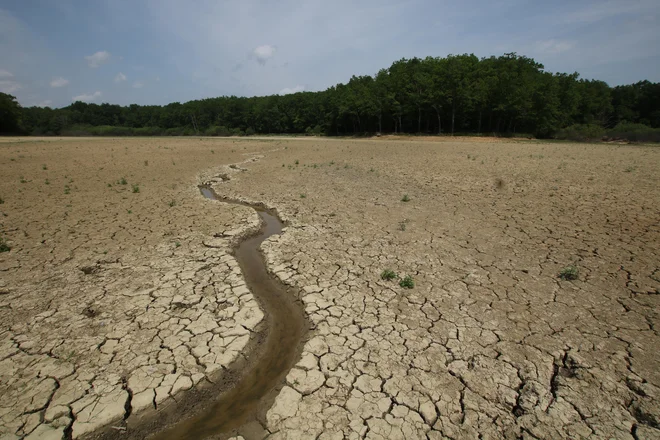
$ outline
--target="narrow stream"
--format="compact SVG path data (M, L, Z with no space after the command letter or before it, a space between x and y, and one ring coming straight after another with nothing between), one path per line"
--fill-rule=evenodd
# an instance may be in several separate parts
M202 439L212 435L224 434L239 427L248 421L255 419L260 404L270 391L280 384L296 361L300 352L300 344L309 326L301 305L290 290L267 271L264 258L260 251L260 246L268 237L282 233L283 224L275 213L257 205L252 205L219 198L210 188L200 187L202 194L207 198L252 207L262 219L262 227L257 234L241 241L234 251L234 255L239 264L248 287L259 303L266 316L267 334L265 341L257 350L257 358L232 387L201 413L183 421L155 435L152 439L165 440Z

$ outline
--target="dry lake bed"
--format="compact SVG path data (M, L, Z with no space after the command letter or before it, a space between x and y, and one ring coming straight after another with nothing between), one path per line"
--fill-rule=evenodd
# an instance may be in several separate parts
M0 435L0 439L170 438L369 439L660 439L660 148L649 146L557 143L449 138L438 140L388 137L374 140L246 138L0 138ZM273 235L256 235L264 221L263 209L273 217ZM239 245L252 237L258 251L243 259ZM268 295L277 289L281 304L269 304ZM198 186L212 189L218 200L208 199Z

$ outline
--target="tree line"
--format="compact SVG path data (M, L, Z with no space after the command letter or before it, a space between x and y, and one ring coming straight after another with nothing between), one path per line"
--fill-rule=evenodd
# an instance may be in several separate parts
M541 138L560 137L572 133L601 135L608 130L633 128L657 135L660 131L660 84L647 81L612 88L602 81L581 79L578 73L551 73L533 59L513 52L497 57L479 58L472 54L402 59L372 76L354 76L345 84L337 84L324 91L254 97L226 96L158 106L133 104L126 106L77 102L60 109L33 107L21 108L10 95L0 95L0 133L18 133L40 135L214 135L293 134L360 135L370 133L426 133L431 134L480 133L500 135L531 135Z

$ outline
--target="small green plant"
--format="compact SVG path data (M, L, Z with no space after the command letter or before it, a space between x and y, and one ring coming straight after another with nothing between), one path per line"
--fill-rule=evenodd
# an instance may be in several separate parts
M374 167L370 168L370 170L368 171L373 172L376 170L373 168Z
M70 187L67 185L65 185L64 190L64 194L70 194Z
M145 160L144 162L144 166L148 166L149 164L148 160Z
M132 214L132 210L127 210L128 215L129 214Z
M8 252L12 249L11 248L6 242L3 238L0 238L0 253L4 252Z
M401 231L406 231L406 228L407 220L403 220L405 221L400 221L399 224L398 229Z
M22 176L20 176L20 183L25 184L23 183L27 183L27 180Z
M176 243L175 241L175 247L177 248L181 246L181 243L177 241Z
M48 185L50 184L49 179L45 179L45 184Z
M119 182L122 185L127 185L128 182L127 182L126 178L122 177Z
M46 164L43 164L42 167L43 170L47 170L48 168Z
M138 185L137 184L133 184L132 187L132 192L135 193L139 193L140 191L140 189Z
M624 171L628 173L630 173L636 170L636 167L634 166L628 166Z
M176 205L176 201L174 200L172 200L168 203L169 207L174 207Z
M295 160L295 165L299 165L299 160Z
M409 196L406 194L404 194L401 200L403 202L409 202L411 200Z
M210 150L213 155L215 153L214 150Z
M560 279L569 281L578 279L579 272L577 267L575 265L571 265L562 269L559 273L559 277Z
M302 199L303 199L307 197L306 194L302 193L300 195L301 200Z
M107 184L108 187L112 187L112 184L110 183Z
M409 275L406 275L403 279L400 280L399 285L400 287L410 289L414 288L414 282L413 278Z
M381 279L388 281L392 280L396 278L397 278L397 274L393 271L389 269L385 269L381 274Z
M0 197L0 204L4 204L5 203L4 199Z

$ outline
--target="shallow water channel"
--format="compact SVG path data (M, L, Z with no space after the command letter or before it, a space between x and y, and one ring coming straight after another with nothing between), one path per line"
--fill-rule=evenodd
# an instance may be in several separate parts
M272 235L281 234L284 225L274 212L258 205L253 205L220 198L208 187L200 187L202 194L207 198L251 207L257 212L263 223L258 233L241 241L234 250L234 255L239 264L248 287L257 300L265 314L266 334L265 342L259 345L254 353L257 357L237 380L233 386L201 413L178 423L153 437L155 439L199 439L228 432L255 418L260 405L269 392L281 383L300 355L300 344L308 328L308 324L301 304L287 287L267 271L264 258L260 250L261 243Z

